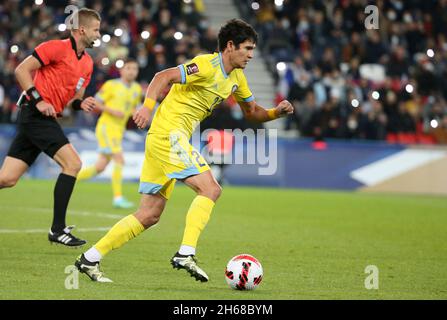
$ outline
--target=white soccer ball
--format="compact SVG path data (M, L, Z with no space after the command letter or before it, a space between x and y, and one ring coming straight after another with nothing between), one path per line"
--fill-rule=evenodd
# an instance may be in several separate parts
M262 267L260 263L256 258L251 255L247 254L241 254L232 258L228 263L225 272L225 278L227 283L232 289L241 290L252 290L258 287L262 279L263 275L263 271Z

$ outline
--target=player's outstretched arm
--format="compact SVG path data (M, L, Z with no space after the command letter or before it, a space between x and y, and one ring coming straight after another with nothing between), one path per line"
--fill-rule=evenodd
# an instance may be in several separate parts
M170 84L177 83L181 83L181 73L179 68L174 67L156 73L154 77L147 88L145 100L143 104L143 107L136 111L133 116L133 119L136 125L141 129L145 128L149 123L150 118L152 114L153 108L155 107L157 99L161 92Z
M265 122L269 121L292 114L294 111L294 107L289 101L285 100L281 101L275 108L267 109L264 108L258 104L254 100L249 102L238 102L241 108L245 118L250 121L261 122Z

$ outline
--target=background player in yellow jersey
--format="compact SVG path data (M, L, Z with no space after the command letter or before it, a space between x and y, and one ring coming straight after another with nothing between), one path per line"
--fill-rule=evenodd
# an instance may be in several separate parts
M134 205L122 196L122 173L124 164L124 160L122 148L122 139L128 120L142 100L142 87L135 81L138 75L138 65L136 61L128 58L120 70L120 78L106 81L98 92L95 97L99 103L97 107L102 113L98 120L96 127L96 133L99 149L99 155L95 164L82 169L78 175L78 180L82 180L89 179L104 171L112 159L114 163L112 175L113 206L119 208L130 208Z
M184 268L199 281L208 281L208 275L197 264L195 257L197 243L200 235L209 220L214 205L221 193L221 188L213 176L206 162L197 150L189 143L189 139L196 125L210 114L215 106L232 94L235 96L247 119L263 122L293 113L293 106L287 101L283 101L274 108L266 110L255 102L242 70L253 56L257 40L257 34L251 26L241 20L234 19L227 22L221 29L218 36L219 53L196 56L191 62L159 72L152 80L147 90L144 107L138 110L132 118L140 128L146 127L148 123L157 98L165 87L172 83L172 88L157 110L146 140L145 157L141 175L139 191L142 195L140 206L136 212L124 218L114 225L108 233L92 247L77 258L75 264L80 271L87 274L93 281L110 282L99 268L99 261L112 250L118 248L151 226L158 222L173 189L176 180L181 180L195 191L197 195L188 210L183 238L179 251L172 257L171 263L176 269Z

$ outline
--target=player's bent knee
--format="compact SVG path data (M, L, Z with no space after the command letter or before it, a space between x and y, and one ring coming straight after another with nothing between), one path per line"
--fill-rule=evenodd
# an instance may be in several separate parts
M119 165L124 166L125 165L125 161L122 159L118 160L119 161L115 160L114 161L115 163Z
M213 185L207 188L198 194L200 194L209 198L215 202L216 202L219 197L221 196L222 190L221 186L218 184L213 184Z
M113 161L117 164L124 166L125 162L124 157L123 158L122 154L116 154L114 155L113 156Z
M101 166L96 166L96 170L97 174L99 174L103 172L105 170L106 166L107 165L99 165Z
M158 223L160 219L160 216L147 216L142 219L141 223L144 227L146 229Z
M218 184L216 184L213 191L215 200L213 201L215 201L221 196L222 192L222 187Z
M141 209L141 208L134 214L137 219L144 227L146 229L158 223L160 219L160 215L158 214L154 214L151 210L145 209Z

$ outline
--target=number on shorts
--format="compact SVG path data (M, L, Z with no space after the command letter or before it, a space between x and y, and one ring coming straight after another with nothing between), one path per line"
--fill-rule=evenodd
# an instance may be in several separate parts
M191 153L194 158L195 156L195 159L198 165L201 167L205 166L205 163L202 163L200 160L200 155L197 151L193 150Z

